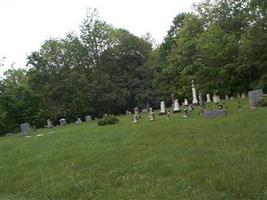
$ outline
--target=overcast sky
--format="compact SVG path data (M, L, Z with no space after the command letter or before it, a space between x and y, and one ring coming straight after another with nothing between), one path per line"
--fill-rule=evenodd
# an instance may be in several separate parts
M136 35L141 36L148 32L151 33L156 42L161 43L174 18L179 13L192 10L192 4L201 1L199 0L124 0L0 0L0 63L2 57L7 57L3 62L5 67L0 70L0 74L15 61L15 67L24 67L26 63L26 56L33 51L38 50L41 44L48 38L63 38L69 32L73 31L79 34L79 28L82 21L85 17L87 8L97 8L101 19L117 27L124 28Z

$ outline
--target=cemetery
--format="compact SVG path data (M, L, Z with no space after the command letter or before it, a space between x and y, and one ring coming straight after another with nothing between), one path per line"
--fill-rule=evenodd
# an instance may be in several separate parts
M176 98L173 107L169 109L163 106L165 102L161 101L159 111L150 108L148 112L139 112L139 108L134 108L131 115L128 110L126 115L118 116L118 124L101 127L97 125L111 122L113 115L106 115L100 120L93 120L87 115L86 120L90 122L81 122L79 117L75 123L68 124L64 118L60 120L61 126L52 127L50 120L47 120L47 128L35 131L31 131L28 123L21 124L22 135L16 135L0 138L0 151L6 154L0 157L1 169L1 178L0 187L4 191L1 195L5 198L45 199L49 195L53 200L58 196L65 198L76 199L82 196L102 199L106 196L112 195L115 199L136 198L144 199L151 195L158 197L170 195L179 199L196 198L203 194L208 199L216 199L223 196L229 199L238 199L240 194L249 199L253 197L264 197L261 188L267 184L265 174L266 158L266 135L267 125L266 121L267 111L266 107L255 107L262 96L262 91L249 92L249 98L231 99L219 99L216 95L211 103L208 98L204 100L199 94L198 104L191 104L187 100L180 106ZM182 188L177 194L177 182ZM238 105L242 106L242 112L238 111ZM76 193L69 193L75 187ZM217 187L225 189L220 193ZM44 188L40 194L39 190L40 187ZM71 185L72 181L78 186Z
M225 200L267 200L267 39L266 28L267 22L266 1L254 0L220 0L143 1L139 0L130 2L94 0L45 1L34 3L30 1L0 1L1 29L0 40L0 200L155 200ZM94 3L104 13L102 17L97 8L88 8ZM118 23L120 19L126 23Z

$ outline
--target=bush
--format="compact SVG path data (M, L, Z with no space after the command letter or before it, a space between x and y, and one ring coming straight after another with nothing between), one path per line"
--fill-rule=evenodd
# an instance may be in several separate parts
M119 119L113 116L104 116L103 119L98 120L98 122L97 122L99 126L110 125L111 124L115 124L119 122Z

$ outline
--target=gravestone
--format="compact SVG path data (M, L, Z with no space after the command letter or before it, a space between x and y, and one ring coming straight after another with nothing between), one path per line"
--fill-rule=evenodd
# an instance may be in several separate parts
M24 124L20 124L21 135L22 134L24 136L28 135L30 132L30 127L29 123L22 123Z
M246 97L245 93L242 93L241 95L241 99L245 99Z
M154 121L155 119L155 115L152 108L150 108L149 117L150 121Z
M178 99L175 99L174 102L173 109L173 113L181 112L180 107L179 109L179 104Z
M77 124L78 124L82 123L81 118L76 118L78 119L74 122Z
M235 97L231 96L230 100L234 100L234 98Z
M186 99L184 99L184 106L188 106L188 100Z
M47 128L52 128L53 126L52 121L49 119L47 119Z
M85 116L86 123L87 122L88 122L92 120L92 119L91 115L89 115Z
M65 118L62 118L59 120L60 126L64 126L68 124L67 123Z
M229 100L229 95L225 95L225 100Z
M192 85L192 93L193 99L192 103L194 104L198 104L197 94L196 91L195 87L194 80L191 81Z
M160 106L160 111L159 115L165 115L166 113L165 106L165 102L163 101L161 101Z
M213 97L213 103L217 104L218 103L220 102L220 99L218 95L214 94Z
M208 94L206 95L207 99L207 103L211 103L211 101L210 94Z
M138 123L138 116L137 115L133 115L133 121L134 123Z
M260 102L262 99L263 93L262 89L258 89L260 90L249 91L249 94L248 92L249 97L250 107L253 108L257 107Z
M217 109L219 110L208 111L204 112L204 117L207 118L212 118L221 117L226 115L226 113L224 109Z

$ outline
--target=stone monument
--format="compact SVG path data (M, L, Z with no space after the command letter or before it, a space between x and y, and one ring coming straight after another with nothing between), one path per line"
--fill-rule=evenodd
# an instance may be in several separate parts
M173 113L181 112L179 105L178 99L176 99L174 100L173 109Z
M191 81L192 85L192 93L193 99L192 103L194 104L198 104L197 95L195 87L194 80Z
M162 115L166 114L165 103L164 101L161 101L160 106L160 113L158 114Z
M208 94L206 95L207 99L207 103L211 103L211 101L210 94Z

